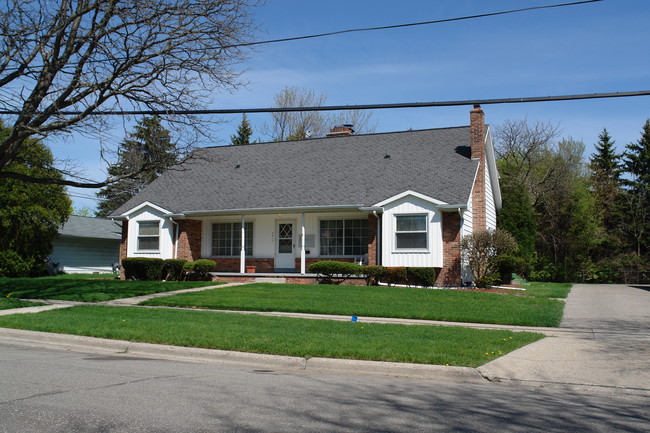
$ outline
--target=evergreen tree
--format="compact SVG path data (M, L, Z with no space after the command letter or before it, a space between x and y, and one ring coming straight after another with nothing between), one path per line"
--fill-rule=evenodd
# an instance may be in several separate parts
M71 211L71 202L62 185L33 183L11 178L1 178L0 183L0 276L20 277L41 275L45 272L46 260L52 249L52 241L56 238L59 228L67 219ZM7 167L10 171L38 178L62 178L54 166L54 160L51 152L40 140L28 139L21 150ZM0 122L0 141L12 131Z
M109 176L114 177L128 176L101 189L97 195L100 199L98 206L97 216L106 217L152 182L167 169L179 161L176 146L171 140L170 132L162 126L158 117L145 117L136 124L134 132L130 134L120 145L117 156L117 162L109 166L108 171Z
M253 133L253 130L248 120L247 119L246 114L243 114L241 122L237 130L237 134L231 136L231 145L236 145L249 144Z
M650 118L644 124L641 137L637 143L629 143L624 154L624 165L626 172L629 176L624 182L625 190L623 196L623 201L626 208L627 220L624 226L636 250L636 255L640 258L646 258L649 251L650 217Z
M594 262L601 262L608 261L619 254L623 247L622 236L620 229L622 221L621 203L622 171L621 155L616 152L612 138L605 128L599 136L599 140L595 145L595 152L590 159L590 177L592 193L598 218L598 245L594 248L593 256Z

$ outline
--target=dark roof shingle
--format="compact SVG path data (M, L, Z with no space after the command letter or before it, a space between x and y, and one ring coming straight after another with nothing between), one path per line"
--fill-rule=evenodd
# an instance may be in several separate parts
M253 209L348 205L372 205L408 190L414 191L451 204L465 204L468 200L478 162L470 160L469 127L449 128L324 138L297 141L260 143L251 145L202 148L195 151L197 157L186 163L183 170L169 170L137 195L115 211L112 215L120 215L146 201L156 204L174 213L206 210Z

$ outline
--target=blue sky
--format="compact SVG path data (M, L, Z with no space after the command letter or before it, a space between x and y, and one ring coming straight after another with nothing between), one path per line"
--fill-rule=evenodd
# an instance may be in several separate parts
M234 92L214 94L208 108L271 107L274 95L287 86L303 87L327 95L327 105L363 104L479 99L642 90L650 90L650 25L650 2L646 0L605 0L599 3L526 12L502 16L400 29L366 32L259 46L242 66L247 85ZM255 11L260 39L272 39L348 29L424 21L558 3L547 0L403 0L399 2L383 0L325 1L297 0L271 0ZM638 140L643 123L650 117L650 96L598 100L497 105L483 106L487 122L495 126L507 120L522 119L548 121L559 125L563 136L585 141L588 157L603 127L607 127L621 151L626 143ZM373 110L378 132L466 125L469 121L469 107ZM102 168L97 145L93 140L78 135L67 139L48 142L57 157L74 157L85 167L89 176L99 176ZM227 144L241 119L240 115L221 117L226 122L215 128L213 145ZM255 131L254 138L266 139L259 130L271 116L267 114L250 114ZM124 135L123 125L119 122L107 138L109 142L119 141ZM95 207L95 201L73 197L76 207ZM74 195L95 195L93 190L73 190Z

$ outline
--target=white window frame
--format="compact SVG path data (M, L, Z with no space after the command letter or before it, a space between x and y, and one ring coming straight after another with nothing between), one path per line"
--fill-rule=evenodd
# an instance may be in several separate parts
M230 239L232 243L231 248L232 250L234 243L234 239L241 239L241 221L213 221L209 223L209 253L210 257L220 258L227 258L240 257L241 245L237 251L231 251L236 254L228 255L214 255L214 224L231 224L231 232L234 236ZM250 258L254 257L254 221L244 221L246 225L250 224L251 229L246 231L246 237L248 237L250 231L250 241L251 243L250 248L251 254L246 253L246 257Z
M429 228L429 215L426 213L415 213L411 214L395 214L394 217L394 252L419 252L430 251ZM404 248L398 247L398 236L401 234L423 234L425 238L425 248L416 248L412 247ZM424 218L425 222L425 226L424 230L400 231L398 229L398 219L401 217L420 217Z
M160 243L161 227L160 220L142 220L137 222L137 228L136 251L146 253L154 253L160 251ZM139 232L143 224L151 224L152 226L155 224L158 230L157 235L143 235ZM158 238L157 247L155 248L141 248L140 243L140 238L147 238L149 239L154 238Z

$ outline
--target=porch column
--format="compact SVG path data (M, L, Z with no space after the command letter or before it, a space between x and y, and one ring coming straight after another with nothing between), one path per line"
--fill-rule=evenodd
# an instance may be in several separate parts
M244 215L242 215L241 218L241 241L240 262L240 273L244 274L245 272L245 226Z
M301 262L301 273L303 276L306 272L305 240L305 215L303 212L301 215L301 248L300 252Z

